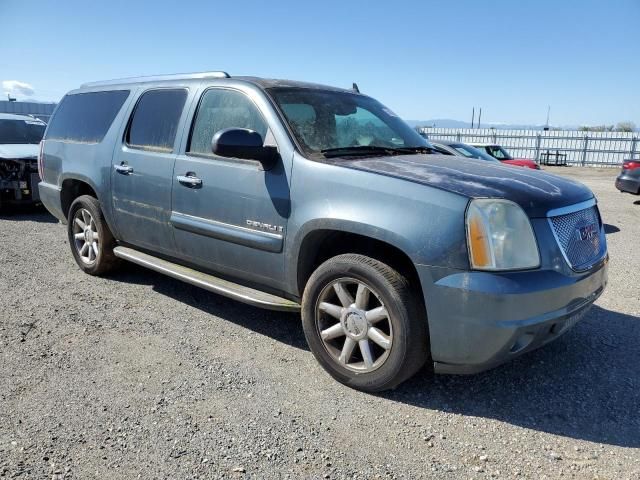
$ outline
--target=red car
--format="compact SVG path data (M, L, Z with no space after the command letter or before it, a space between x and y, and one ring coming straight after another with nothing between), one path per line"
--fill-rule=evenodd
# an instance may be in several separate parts
M523 167L539 170L540 166L535 162L533 160L521 158L515 159L501 146L496 144L471 144L475 147L485 152L503 163Z

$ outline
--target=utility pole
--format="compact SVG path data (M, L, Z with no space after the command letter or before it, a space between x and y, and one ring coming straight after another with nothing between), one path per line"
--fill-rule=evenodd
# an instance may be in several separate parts
M482 108L480 106L479 110L478 123L476 128L478 128L479 130L481 121Z
M472 114L471 129L475 128L474 127L475 111L475 107L473 107L472 110Z
M546 122L544 129L546 131L550 130L549 129L549 125L550 111L550 105L548 105L547 115Z

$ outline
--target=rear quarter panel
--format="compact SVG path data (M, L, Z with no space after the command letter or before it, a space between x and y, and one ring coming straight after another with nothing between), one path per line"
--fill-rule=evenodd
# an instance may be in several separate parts
M65 180L77 180L85 182L92 187L98 197L106 220L113 233L117 236L113 219L112 205L110 193L111 173L111 163L114 150L122 123L126 121L138 89L133 88L101 142L97 143L85 143L73 141L50 140L45 137L43 183L61 188ZM55 114L51 121L55 122Z

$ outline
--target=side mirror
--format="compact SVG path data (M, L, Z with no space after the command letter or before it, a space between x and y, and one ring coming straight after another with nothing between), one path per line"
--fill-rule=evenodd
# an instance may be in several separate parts
M212 142L212 152L218 156L260 161L265 170L271 168L277 158L277 151L276 147L263 145L264 141L260 134L252 130L241 128L229 128L217 132L213 137Z

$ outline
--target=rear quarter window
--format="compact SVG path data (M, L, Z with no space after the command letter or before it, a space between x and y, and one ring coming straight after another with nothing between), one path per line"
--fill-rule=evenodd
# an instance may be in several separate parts
M58 140L83 143L97 143L101 142L129 94L129 90L111 90L113 91L94 92L66 95L56 110L46 133L46 140Z
M183 89L162 89L147 91L141 96L132 115L126 137L127 144L132 147L163 152L170 152L173 148L179 123L187 96L187 91Z

